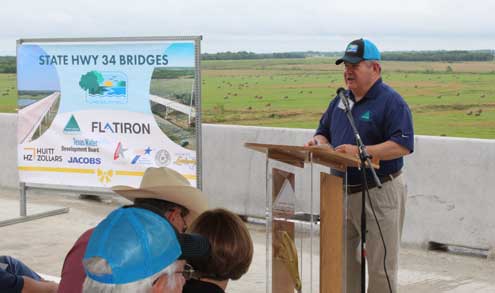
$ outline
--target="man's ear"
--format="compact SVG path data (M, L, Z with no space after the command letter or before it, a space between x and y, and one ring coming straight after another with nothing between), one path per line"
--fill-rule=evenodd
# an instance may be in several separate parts
M381 64L377 62L374 62L374 69L379 75L381 72Z
M164 214L165 218L170 221L171 220L172 214L174 210L167 210Z
M168 283L168 276L167 274L163 274L152 287L152 293L159 293L166 292L165 289Z
M171 222L175 221L178 218L176 217L180 217L180 209L176 208L175 208L171 210L170 210L165 213L165 217Z

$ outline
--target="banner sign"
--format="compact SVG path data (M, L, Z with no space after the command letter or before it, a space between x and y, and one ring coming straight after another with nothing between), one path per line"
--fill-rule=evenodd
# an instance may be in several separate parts
M199 144L196 128L200 126L197 108L200 99L198 82L199 72L199 54L194 40L167 41L146 41L107 42L47 42L19 43L17 50L17 75L19 96L18 129L18 169L21 182L70 186L109 187L115 185L139 186L144 170L149 167L169 167L184 175L193 186L197 185L197 172L196 155Z

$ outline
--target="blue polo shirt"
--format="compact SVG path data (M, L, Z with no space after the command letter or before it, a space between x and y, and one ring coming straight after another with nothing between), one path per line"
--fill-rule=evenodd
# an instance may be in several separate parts
M394 90L379 79L375 83L360 101L355 103L351 111L353 117L358 131L362 140L365 145L373 145L382 143L389 140L393 141L413 152L414 140L412 117L409 107L401 96ZM340 100L337 95L330 103L328 108L321 118L318 128L315 135L322 135L326 137L334 148L343 144L349 144L356 145L354 134L345 112L339 105ZM391 160L384 160L380 161L380 169L376 171L378 176L386 176L400 170L403 166L403 157ZM360 172L357 168L348 168L348 184L360 184L362 180L362 176ZM346 94L355 102L353 93L349 90ZM371 181L371 173L368 169L368 180Z

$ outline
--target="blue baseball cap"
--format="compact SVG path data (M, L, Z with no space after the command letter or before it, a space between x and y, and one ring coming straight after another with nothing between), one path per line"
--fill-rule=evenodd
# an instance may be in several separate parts
M94 281L107 284L124 284L138 281L150 277L164 269L178 259L184 259L205 257L210 254L210 247L207 239L197 234L178 234L177 230L170 224L168 220L156 212L148 209L133 207L124 207L116 210L111 213L101 222L95 228L89 240L83 260L88 260L94 257L105 259L112 272L102 274L91 272L85 267L86 275Z
M364 60L381 60L381 55L379 51L375 45L370 40L360 38L349 43L346 49L343 57L337 60L336 60L335 64L338 65L343 62L347 62L352 64L356 64Z

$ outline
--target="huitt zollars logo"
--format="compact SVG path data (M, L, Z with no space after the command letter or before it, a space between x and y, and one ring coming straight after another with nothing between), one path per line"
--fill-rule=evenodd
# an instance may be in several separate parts
M91 122L91 132L96 133L104 133L127 134L150 134L150 123L146 123L114 122Z
M62 162L63 158L61 155L57 155L54 148L43 148L25 147L24 149L25 153L23 155L23 160L26 161L31 161L52 162Z

